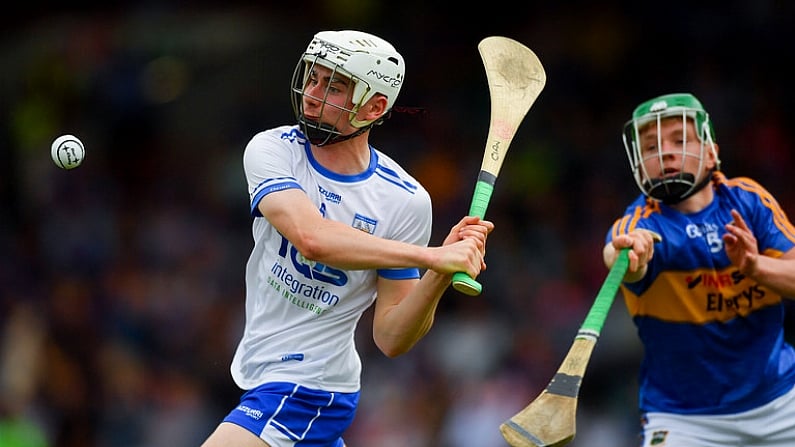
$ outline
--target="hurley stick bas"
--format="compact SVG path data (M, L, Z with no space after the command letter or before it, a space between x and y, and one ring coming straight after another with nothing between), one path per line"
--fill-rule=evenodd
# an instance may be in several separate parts
M490 200L496 180L511 142L520 124L546 84L546 73L539 59L532 50L512 39L501 36L485 37L479 44L478 48L486 73L491 105L490 123L482 163L473 194L469 215L483 218ZM471 296L480 295L483 286L465 273L459 272L454 275L452 283L454 288L460 292Z
M564 446L574 439L576 431L576 413L580 386L588 364L612 304L629 266L629 248L624 248L619 253L600 289L563 362L544 391L522 410L500 425L500 432L511 447L557 447ZM663 239L659 234L651 233L655 242L659 242Z

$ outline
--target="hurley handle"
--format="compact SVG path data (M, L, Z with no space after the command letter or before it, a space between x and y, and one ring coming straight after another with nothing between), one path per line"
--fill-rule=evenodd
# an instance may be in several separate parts
M629 266L629 255L630 247L620 249L616 260L612 266L599 291L581 327L579 332L593 336L598 337L600 334L607 317L610 308L618 291ZM661 235L651 230L645 230L650 232L655 243L663 241Z
M598 293L581 327L580 331L588 331L598 337L601 332L610 308L618 291L629 264L629 260L628 256L629 248L622 248L615 262L611 268Z
M484 217L493 192L494 186L493 182L478 180L474 191L469 213L472 216ZM467 274L463 272L458 272L453 275L452 284L456 290L467 295L476 296L480 294L483 286Z

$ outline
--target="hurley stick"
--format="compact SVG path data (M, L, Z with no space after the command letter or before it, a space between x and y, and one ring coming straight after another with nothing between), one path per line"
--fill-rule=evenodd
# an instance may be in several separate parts
M478 48L486 72L491 104L490 124L481 167L475 187L469 214L483 218L490 200L496 180L512 139L526 114L546 84L546 74L540 61L533 51L515 40L500 36L492 36L484 39L479 43ZM452 283L455 289L465 294L473 296L481 294L482 286L464 272L454 274Z

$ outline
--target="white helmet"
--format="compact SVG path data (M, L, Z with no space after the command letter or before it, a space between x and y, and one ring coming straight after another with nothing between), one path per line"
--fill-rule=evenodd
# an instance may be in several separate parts
M319 64L351 79L354 86L352 100L354 104L349 114L351 124L363 131L367 128L382 121L394 104L404 80L405 67L403 58L390 43L374 35L359 31L345 30L343 31L324 31L316 34L299 61L293 77L292 88L293 109L299 122L306 127L303 115L302 95L313 64ZM387 111L379 120L367 122L357 121L355 116L360 107L376 94L383 94L387 99ZM324 144L349 138L352 136L341 137L338 132L319 142ZM327 125L316 123L310 123L311 127L326 133L334 133L335 129L329 129Z

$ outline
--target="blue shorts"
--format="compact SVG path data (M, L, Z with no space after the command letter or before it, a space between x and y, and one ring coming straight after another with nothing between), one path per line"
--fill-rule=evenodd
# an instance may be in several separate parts
M238 406L228 414L224 421L236 424L247 429L262 439L273 447L343 447L342 434L352 423L358 404L360 393L339 393L316 390L285 382L274 382L259 386L244 393Z

